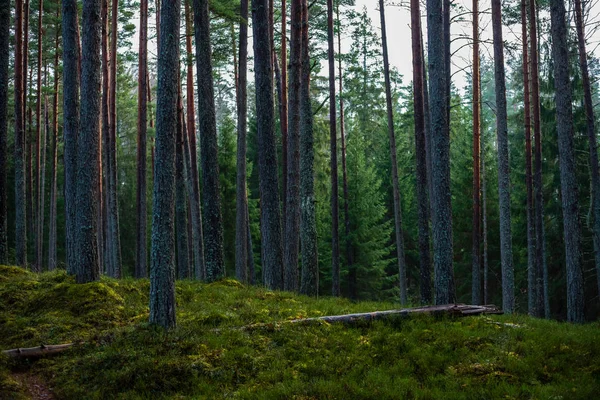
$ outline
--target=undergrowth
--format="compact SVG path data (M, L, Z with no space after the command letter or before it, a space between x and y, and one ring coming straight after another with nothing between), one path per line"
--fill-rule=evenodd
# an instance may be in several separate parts
M147 324L149 280L117 280L104 278L99 282L79 286L62 271L35 275L18 268L0 266L0 345L3 349L72 342L80 342L76 347L60 355L33 361L17 361L0 358L0 398L23 398L22 389L11 377L11 371L26 371L43 376L60 399L159 399L163 398L318 399L445 399L498 398L583 399L594 398L600 390L600 323L574 325L519 316L472 317L459 319L422 316L349 326L328 324L292 325L278 322L296 318L396 308L390 303L353 303L345 299L323 298L316 299L242 285L233 279L207 284L190 281L177 281L177 328L168 332ZM235 328L257 323L267 323L260 328L245 330Z

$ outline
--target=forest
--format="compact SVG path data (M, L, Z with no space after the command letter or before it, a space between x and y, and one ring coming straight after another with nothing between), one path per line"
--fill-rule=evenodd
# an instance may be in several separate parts
M439 398L469 386L474 397L589 397L599 388L600 246L600 173L596 130L600 104L597 2L582 0L415 0L396 2L381 0L0 0L0 348L11 349L0 358L0 398L34 398L32 379L48 382L57 398L224 398ZM32 364L20 347L68 344L59 354ZM344 315L359 312L374 313L390 309L403 309L401 317L362 321ZM389 357L386 338L403 341L395 350L410 367L403 369ZM327 354L337 345L358 368L346 368ZM485 315L462 318L462 303L481 311ZM401 30L391 15L407 17L408 29ZM405 380L397 388L388 381L393 374ZM342 326L324 319L328 315L340 315ZM145 375L155 384L135 383ZM340 373L352 384L335 380Z

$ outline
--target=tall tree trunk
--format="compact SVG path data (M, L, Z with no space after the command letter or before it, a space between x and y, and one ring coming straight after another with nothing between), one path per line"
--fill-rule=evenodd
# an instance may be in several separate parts
M485 146L482 141L480 148L481 174L482 188L481 187L482 197L482 204L483 236L483 301L485 305L489 304L488 275L489 268L488 261L488 249L487 226L487 196L486 187L485 164Z
M137 216L136 257L136 261L134 273L136 278L143 278L147 276L147 199L146 195L147 189L147 107L149 86L147 77L148 73L147 64L148 20L148 0L141 0L140 7L139 55L138 60L138 102L137 139L137 190L136 194Z
M277 162L274 132L273 87L273 76L271 66L271 51L269 38L268 15L268 0L252 0L252 8L255 66L255 74L257 129L259 161L259 179L261 210L262 262L265 287L272 289L283 289L283 279L281 267L283 258L283 253L277 172Z
M291 0L290 22L291 26L288 113L287 163L287 183L285 219L284 256L284 266L285 270L284 283L284 290L297 290L298 286L299 227L300 219L300 196L299 192L300 180L299 140L300 132L300 87L302 64L302 0Z
M391 158L394 208L395 234L397 253L397 260L399 271L400 299L402 305L406 305L407 301L407 289L406 266L404 250L404 245L402 225L401 206L398 171L396 142L394 126L393 109L391 86L389 72L389 64L387 46L387 41L385 17L384 0L379 0L379 4L381 24L383 54L386 97L387 115L388 131L390 143L390 154Z
M431 130L431 122L429 102L429 95L427 75L426 61L423 41L422 26L420 26L421 34L420 32L421 44L421 58L423 66L422 77L423 75L423 93L424 115L425 125L424 123L425 141L425 151L427 171L427 187L429 203L430 219L433 212L433 203L434 205L432 182L432 160L431 155L432 151L430 134Z
M198 176L196 134L194 91L193 60L192 37L194 33L192 12L190 8L190 0L185 0L186 30L187 73L186 72L187 120L187 132L189 144L190 164L190 168L188 168L188 179L192 179L192 193L190 197L190 205L192 217L192 249L194 256L194 267L196 279L205 279L206 272L204 266L204 248L202 226L202 220L200 208L200 196Z
M43 258L45 215L45 193L47 154L47 141L49 129L48 106L48 100L47 95L44 95L43 116L41 120L43 127L40 138L40 165L39 167L40 181L39 185L40 189L38 212L39 217L38 222L38 240L40 244L37 248L39 253L37 257L39 261L38 266L38 271L41 272L44 265ZM47 64L44 63L44 81L43 85L47 87Z
M481 259L480 250L480 166L480 113L481 107L479 95L480 91L479 45L479 0L473 0L473 79L473 86L472 90L473 102L473 198L472 264L472 304L476 305L481 304L481 280L480 273L481 267L480 263Z
M34 176L35 170L33 149L34 147L34 139L32 131L33 121L31 106L29 99L30 95L33 91L32 85L33 79L33 66L29 66L29 41L30 5L30 1L26 0L24 12L24 22L23 63L23 120L23 127L26 132L25 145L27 156L27 208L27 217L26 215L29 233L28 240L35 249L35 242L36 233L35 222L36 192L34 186L35 181Z
M176 323L175 306L174 233L175 167L175 151L177 124L177 103L179 80L179 41L181 4L179 0L162 2L160 33L160 42L158 62L158 72L156 138L153 199L153 217L151 243L150 284L150 322L171 329Z
M77 274L77 245L76 204L78 135L80 124L80 104L79 99L80 75L79 62L80 58L79 35L79 26L76 0L62 0L62 26L63 48L63 121L65 189L66 238L67 256L67 273L72 274Z
M8 123L8 108L9 58L10 4L10 0L0 0L0 264L8 264L7 215L7 145ZM15 69L15 77L22 72ZM21 3L17 1L17 8L23 7ZM16 17L21 18L20 12ZM20 55L20 50L15 54ZM21 45L20 41L18 41L17 45ZM15 90L16 88L16 79L15 81Z
M529 19L531 69L531 103L533 114L533 122L535 153L533 182L534 190L535 214L535 237L536 247L535 266L533 275L535 280L534 301L534 307L529 310L530 315L540 317L544 316L543 291L543 268L545 256L544 247L545 238L544 235L544 210L543 193L542 170L542 156L540 100L538 56L537 27L536 0L529 0Z
M185 279L189 278L189 260L188 256L189 252L188 242L186 192L185 187L186 183L185 178L186 172L184 164L184 133L183 129L184 115L181 95L180 93L177 100L178 110L176 141L176 159L175 163L176 197L175 207L176 217L176 230L177 256L177 270L179 279ZM179 84L179 90L181 93L181 87Z
M514 312L514 276L512 254L512 245L510 199L510 185L508 139L505 75L502 32L501 0L492 0L492 20L494 51L496 100L496 119L498 150L498 174L500 221L500 235L501 259L503 312L508 313Z
M565 17L565 8L563 0L550 0L552 50L556 95L556 116L559 152L564 239L567 275L567 319L571 322L584 322L584 298L583 271L581 263L581 237L579 219L578 194L575 166L575 155L573 139L573 125L571 85L569 75L569 57L567 39L567 27Z
M451 200L450 183L449 140L447 133L447 118L445 110L445 102L446 80L444 57L444 40L449 39L444 37L442 10L442 0L427 0L428 35L429 91L431 95L430 107L431 121L431 148L432 170L431 174L433 206L432 223L434 255L435 289L435 304L447 304L453 302L453 265Z
M446 127L446 134L450 135L450 114L451 92L451 35L450 30L451 20L450 16L452 0L443 0L443 7L444 43L444 67L446 79L445 97Z
M98 179L99 175L97 160L98 154L100 123L99 117L101 109L99 92L101 83L101 60L100 56L101 40L101 21L100 14L101 4L100 0L86 0L83 6L83 19L81 81L81 106L80 117L81 125L78 138L77 171L77 205L76 226L77 230L76 279L78 283L83 283L98 280L100 275L100 269L98 257L97 238L98 231L97 220L98 189L99 185Z
M210 38L210 26L208 0L194 0L194 25L195 29L199 111L198 115L199 129L202 140L200 141L204 212L203 221L204 244L206 273L206 280L213 281L224 277L223 228L219 183L218 152L212 69Z
M51 152L52 156L50 207L49 224L48 270L53 271L57 266L57 207L58 187L57 183L58 151L58 112L59 90L59 50L60 42L58 29L57 28L55 39L54 77L52 123L52 148ZM57 7L56 12L57 22L60 17L60 7Z
M533 189L531 139L531 115L530 92L529 59L528 43L527 24L527 7L526 0L522 0L521 5L522 40L523 54L523 70L524 104L525 151L526 169L527 210L527 228L528 280L528 309L531 314L535 307L535 253L536 249L535 236L535 214L533 202Z
M238 78L236 84L237 124L237 154L236 197L236 278L241 282L246 283L253 280L253 276L249 276L248 265L248 261L252 256L252 250L248 246L248 240L247 238L249 229L248 222L247 175L246 155L247 149L246 135L247 133L247 57L248 35L248 0L241 0L240 5L240 15L241 19L239 29L239 37Z
M415 130L417 199L419 240L420 278L420 303L427 304L431 302L431 267L429 233L429 215L428 188L425 129L423 68L420 11L420 4L418 0L411 0L411 27L412 49L413 81L413 105Z
M344 217L346 262L349 273L350 296L356 299L356 269L353 265L353 253L350 235L349 201L346 161L345 129L343 91L343 76L341 52L341 24L339 8L339 0L336 4L337 27L338 61L339 89L340 119L339 117L340 128L342 173L344 206Z
M600 295L600 175L597 148L597 142L595 130L595 119L588 65L586 49L582 4L581 0L574 0L575 10L575 18L578 42L579 58L579 63L582 76L582 81L584 93L584 102L586 117L586 128L589 142L590 164L590 171L592 187L593 215L593 239L595 258L598 289Z
M309 23L308 0L302 0L303 25L302 32L302 72L300 90L300 182L301 224L300 228L302 267L300 293L317 297L319 276L318 263L318 251L314 186L314 146L313 113L310 95L310 76L311 72L309 50ZM333 7L328 5L328 25L333 27ZM330 54L329 63L330 75L334 70L333 54ZM333 53L333 32L328 33L328 40ZM335 76L330 79L330 87L335 85Z
M110 238L110 233L112 230L112 219L108 218L108 212L110 201L110 188L109 190L110 168L111 164L110 159L111 155L110 150L110 126L111 122L110 115L110 70L109 61L110 57L109 52L109 19L108 12L109 0L102 0L102 73L103 77L102 82L102 153L101 157L103 169L103 179L102 183L103 191L100 203L102 210L101 216L102 220L101 230L105 239L101 250L104 254L104 264L102 264L105 274L112 275L113 242Z
M113 259L110 261L111 267L110 271L112 277L120 278L122 274L119 219L118 206L118 197L116 148L117 144L116 92L117 80L117 67L118 55L117 51L118 33L118 0L112 0L111 25L110 76L109 114L110 112L109 148L106 150L110 153L109 160L109 175L108 184L109 202L107 205L107 217L110 221L110 231L108 234L107 240L111 242L111 251L110 255Z
M332 293L335 297L340 295L339 229L338 224L339 219L338 215L339 209L338 201L339 197L338 192L338 173L337 150L336 115L335 71L334 46L333 7L333 0L327 0L327 27L328 49L329 85L329 108L330 152L331 158L330 162L331 168L331 205L332 227Z
M37 201L35 214L36 240L36 260L33 266L33 270L37 272L42 272L43 256L43 226L44 222L43 203L43 196L42 177L43 173L42 156L42 144L43 140L42 135L42 84L42 55L43 51L42 44L43 33L42 29L43 19L43 0L39 0L38 17L37 48L37 82L36 86L37 90L36 99L36 164L37 168L36 185L36 199Z
M282 0L281 3L281 80L281 94L280 123L282 146L282 193L283 215L286 215L287 175L287 156L288 120L288 102L287 53L287 23L286 19L287 15L287 7L286 0Z

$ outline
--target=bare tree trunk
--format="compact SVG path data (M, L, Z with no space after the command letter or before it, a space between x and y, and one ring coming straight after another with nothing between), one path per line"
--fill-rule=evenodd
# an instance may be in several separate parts
M575 153L573 139L572 95L569 73L569 57L567 39L567 26L565 18L565 8L563 0L550 0L552 50L556 95L556 116L559 152L563 222L567 278L567 321L580 323L584 321L584 288L583 271L581 263L581 236L579 220L578 193L575 166Z
M111 166L110 159L111 155L110 151L110 125L111 121L110 116L110 72L109 61L110 57L109 52L109 35L108 0L102 0L102 77L102 148L101 155L103 170L103 176L102 185L104 190L100 202L102 223L99 230L102 231L105 240L100 250L104 253L103 262L104 273L112 276L112 254L113 250L112 246L113 242L110 238L112 219L108 218L108 210L110 202L110 191L109 187L110 167Z
M600 176L598 160L596 132L595 129L595 119L587 58L585 38L585 30L581 0L575 0L575 18L578 42L579 58L579 63L582 76L582 81L584 93L584 102L586 117L586 128L589 142L590 164L590 170L592 190L593 214L593 240L595 257L598 291L600 294Z
M521 5L522 40L523 54L523 74L524 96L525 153L526 165L527 214L527 226L528 280L528 309L531 314L535 307L535 253L536 249L535 236L535 214L533 202L533 188L532 165L531 142L531 115L530 92L529 63L528 38L527 29L527 7L526 0L522 0Z
M281 221L277 175L277 160L274 133L273 88L273 76L271 66L271 50L270 41L263 39L269 36L268 15L268 0L252 0L254 49L255 61L255 73L257 128L259 160L259 179L261 208L262 262L265 286L271 289L283 289L283 279L281 267L283 259L282 255L283 251L281 229Z
M219 181L218 152L216 123L210 40L210 26L208 0L194 0L194 19L198 89L199 112L198 117L200 132L202 139L200 144L201 154L201 164L203 187L203 225L206 275L207 281L212 281L222 278L225 274L223 246L223 225L221 211Z
M252 255L252 250L249 244L247 236L249 235L248 216L247 179L247 167L246 163L247 143L247 73L248 19L248 0L241 0L240 5L239 47L238 70L236 85L237 123L237 149L236 202L236 278L243 283L252 282L254 276L249 274L248 263Z
M139 49L138 64L138 109L137 132L137 189L136 193L137 215L136 256L136 261L134 273L136 278L145 278L147 274L147 194L147 122L148 82L147 53L148 31L148 0L141 0L140 7Z
M435 304L446 304L454 301L453 274L452 224L450 182L449 139L447 126L446 103L445 97L446 87L446 81L444 40L449 40L444 36L442 0L427 0L429 63L429 93L431 97L431 129L430 133L431 145L432 173L431 171L433 208L432 223L434 254L435 288Z
M55 39L54 78L53 98L52 143L52 153L51 190L50 198L49 233L48 266L48 270L53 271L57 266L57 199L58 195L57 178L58 154L58 112L59 90L59 47L60 43L59 32L57 29ZM56 15L58 21L60 17L60 7L57 7Z
M543 268L545 255L544 251L544 210L543 193L542 170L541 124L540 101L538 56L536 0L529 0L530 43L531 69L531 103L533 114L533 122L535 153L533 185L534 189L535 213L536 250L535 265L533 276L535 280L534 301L534 307L529 310L530 315L540 317L544 316L543 291Z
M406 305L407 301L407 284L403 234L402 226L401 205L398 171L396 142L394 126L391 86L389 72L389 66L387 46L387 41L385 17L384 4L384 0L379 0L379 5L381 24L385 82L387 113L388 131L390 143L390 150L392 173L394 208L395 234L397 253L397 259L399 271L400 300L402 305Z
M473 87L472 91L473 101L473 198L472 263L472 304L476 305L481 304L481 281L480 272L481 268L480 239L480 159L480 113L481 107L479 95L480 91L479 45L479 0L473 0L473 75Z
M33 120L31 105L29 99L30 95L33 91L33 66L29 66L29 39L30 5L30 1L26 0L25 5L24 13L23 72L23 120L23 126L26 133L25 144L25 149L27 160L27 207L27 211L28 239L35 251L36 223L36 216L35 209L37 205L36 198L36 192L34 187L35 181L34 177L35 169L33 148L34 150L34 137L32 132Z
M0 3L0 264L8 264L7 205L7 145L8 123L8 95L9 73L9 53L10 49L9 44L10 22L10 0L1 0ZM15 69L15 76L22 72ZM17 2L17 8L22 7L21 3ZM21 17L20 12L15 17ZM15 54L20 55L20 50Z
M99 185L98 179L99 175L97 159L99 146L100 116L101 108L99 90L101 83L101 60L100 56L101 40L101 19L100 14L101 4L100 0L89 0L84 3L83 12L83 19L81 81L81 105L80 116L81 126L78 139L77 172L77 208L76 225L77 229L76 278L78 284L98 280L100 276L100 269L98 257L97 238L98 229L97 222L98 191Z
M313 113L310 95L310 78L311 72L309 50L309 23L308 0L302 0L303 19L302 38L302 71L300 91L300 183L301 213L300 229L301 245L302 268L300 292L307 295L318 296L319 273L318 266L318 251L314 186L314 146ZM332 22L327 25L333 26L333 7L328 7L328 20ZM332 74L334 67L333 58L330 54L329 67ZM328 34L329 43L333 51L333 33ZM330 87L335 85L335 78L330 79Z
M44 188L42 185L43 168L42 159L42 144L43 140L42 135L42 85L42 55L43 51L42 44L43 33L42 29L43 19L43 0L39 0L38 16L37 51L37 87L36 102L36 164L37 168L36 185L36 199L37 201L35 215L36 213L36 260L32 267L35 272L41 272L43 264L43 226L44 222L43 201L43 196Z
M510 187L507 115L504 60L503 49L501 4L500 0L492 0L492 24L493 30L496 100L496 118L498 149L498 167L500 222L500 233L503 310L509 314L514 312L514 276L512 254L511 216L510 209Z
M484 143L481 143L480 150L481 169L482 193L482 202L483 224L483 301L485 305L489 304L488 275L489 268L488 261L488 250L487 227L487 194L486 189L485 166L485 147Z
M429 217L430 206L428 200L428 188L425 127L424 92L424 71L422 53L422 39L420 15L420 4L418 0L411 0L411 27L412 49L413 81L413 99L415 134L417 197L419 241L420 275L420 299L422 304L427 304L431 302L431 267L429 233Z
M286 0L282 0L281 3L281 80L281 94L280 123L282 146L282 193L283 215L287 214L286 210L287 180L287 158L288 122L288 100L287 55L287 20L286 22L287 13Z
M65 187L66 240L67 254L67 273L72 274L77 274L77 245L76 204L78 132L80 127L79 104L80 71L79 66L80 55L79 38L79 26L76 0L62 0L62 26L63 48L63 120Z
M179 80L179 37L181 4L179 0L162 2L161 37L161 44L159 48L158 69L156 146L153 199L153 217L151 243L150 287L150 322L170 329L176 325L175 305L175 274L173 261L175 256L174 235L175 167L175 140L177 128L177 103Z
M177 99L178 111L176 141L176 153L175 170L176 190L175 203L177 258L177 270L179 279L185 279L189 278L189 261L188 232L187 209L186 204L185 177L186 173L184 163L184 134L183 127L184 117L181 93L179 94ZM182 90L179 84L179 93Z

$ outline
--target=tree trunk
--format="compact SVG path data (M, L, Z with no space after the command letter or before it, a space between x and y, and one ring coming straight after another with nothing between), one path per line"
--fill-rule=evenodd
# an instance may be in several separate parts
M146 195L147 189L147 104L148 98L147 94L149 89L147 77L148 73L147 65L148 61L147 56L148 28L148 0L141 0L140 7L139 53L138 62L138 109L137 132L137 189L136 194L137 216L136 257L136 261L134 273L136 278L145 278L147 275L147 199Z
M101 110L99 91L101 83L101 60L100 56L101 40L101 21L100 14L101 4L100 0L89 0L84 3L83 12L83 19L81 79L81 106L80 117L81 125L78 138L77 171L77 205L76 226L77 230L76 279L79 284L98 280L100 276L97 242L98 227L97 222L98 189L99 185L98 179L99 175L97 160L99 145L99 117Z
M101 153L102 171L103 178L101 183L103 188L102 196L100 201L102 224L100 229L105 239L101 249L104 254L102 267L105 273L110 275L112 256L112 242L109 238L111 229L112 220L108 218L108 211L110 200L109 194L110 158L110 110L110 93L109 88L110 84L109 49L109 35L108 0L102 0L102 73L103 77L102 82L102 149Z
M489 304L488 275L489 268L488 261L488 250L487 227L487 195L486 188L485 165L485 147L484 143L481 143L480 151L481 169L481 176L482 186L481 190L482 194L483 231L482 236L483 234L483 301L485 305Z
M496 103L496 119L498 150L498 173L500 224L501 265L502 277L502 288L503 310L509 314L514 312L514 276L512 254L511 218L510 205L510 187L507 115L504 59L503 50L501 0L492 0L492 20L494 52Z
M431 124L431 148L432 170L431 174L433 203L432 224L434 252L435 294L435 304L446 304L453 301L453 274L452 225L450 181L449 138L447 134L447 119L445 103L446 79L444 58L444 40L449 39L444 37L442 10L442 0L427 0L429 84Z
M283 289L283 279L281 267L283 258L283 254L277 175L277 162L274 132L273 85L273 77L270 60L271 56L270 42L266 40L269 36L268 17L268 0L252 0L255 71L256 104L258 148L259 158L259 179L261 210L262 262L265 286L270 289Z
M79 36L79 26L76 0L62 0L62 26L63 48L63 121L65 189L66 238L67 256L67 273L72 274L77 274L77 249L76 245L77 237L76 213L77 161L77 145L80 122L80 109L79 96L80 78L79 61L80 57ZM24 189L24 179L22 183Z
M563 0L551 0L550 5L553 66L554 74L556 109L556 115L560 168L562 209L567 277L567 319L571 322L584 322L584 297L583 274L581 262L581 237L579 219L578 194L575 166L575 155L573 137L572 95L569 73L569 57L567 39L567 27L565 19L565 8Z
M236 201L236 277L240 282L245 283L252 281L253 277L249 277L248 262L252 255L252 250L248 246L248 233L249 229L248 222L247 175L246 155L247 151L247 83L248 25L248 0L241 0L240 5L239 47L238 66L238 78L236 84L237 124L237 148Z
M331 205L332 227L332 293L335 297L340 295L339 229L338 224L339 219L338 215L339 211L338 198L339 200L338 189L337 135L336 130L336 104L335 81L334 37L333 16L333 0L327 0L327 27L328 49L329 85L329 106L330 154L331 158L330 162L331 172ZM340 75L340 85L342 79Z
M23 63L23 124L23 128L26 136L25 141L25 151L27 154L27 200L27 213L26 218L29 232L27 237L29 242L35 241L36 233L35 222L36 192L34 188L34 173L35 171L33 149L33 135L32 131L33 121L31 106L29 99L29 94L33 92L32 84L33 80L33 67L29 67L29 39L30 5L30 1L26 0L24 12L24 22ZM35 252L35 243L30 243L34 248Z
M175 140L177 128L177 102L179 82L179 41L181 4L179 0L162 2L160 33L160 41L158 65L157 112L156 125L156 140L153 199L153 217L151 243L150 296L150 323L157 324L165 328L173 328L176 323L175 309L174 260L175 253L174 242L174 219L175 181Z
M210 26L208 0L194 0L194 22L196 45L196 60L197 66L199 111L198 115L199 129L202 140L200 142L202 179L203 185L203 222L206 280L211 281L217 280L224 276L223 225L221 213L220 198L217 136L214 97L210 40Z
M311 72L309 50L309 24L308 1L302 0L303 21L302 36L302 73L300 87L300 180L301 218L300 225L302 268L300 292L307 295L317 296L319 276L318 263L318 251L314 186L314 146L313 113L310 95L310 78ZM333 26L333 9L328 5L328 25ZM329 60L330 75L333 72L334 66L332 53ZM333 31L327 36L333 53ZM333 75L330 79L330 87L335 85L335 79Z
M52 142L52 148L51 152L52 156L51 183L49 227L48 270L53 271L57 266L57 202L58 192L57 177L58 155L58 112L59 90L59 47L60 43L59 32L57 29L55 39L54 77L53 99ZM60 9L58 6L56 12L57 22L60 17Z
M397 253L397 260L399 272L400 300L402 305L406 305L407 301L407 286L406 269L402 223L402 216L398 171L396 142L394 124L391 86L389 72L389 66L387 46L386 24L385 21L384 0L379 0L379 4L381 25L385 83L388 131L390 143L390 150L392 173L394 208L395 234Z
M287 164L287 183L285 220L284 255L284 266L285 270L284 283L284 289L292 291L298 288L299 227L300 221L300 195L299 191L300 181L300 156L299 152L300 140L300 87L302 68L302 0L291 0L290 22L291 26L288 112Z
M536 252L534 272L533 275L535 280L534 301L534 307L529 311L530 315L540 317L544 316L543 291L543 268L545 256L544 247L545 238L544 233L544 210L543 193L542 170L541 123L539 79L537 31L537 25L536 4L535 0L529 0L530 43L531 69L531 103L533 114L533 122L535 153L533 186L534 184L535 220L535 232Z
M286 215L287 173L287 149L288 127L288 102L287 53L287 23L286 19L287 15L287 9L286 0L281 0L281 70L281 94L280 123L282 146L282 193L283 215Z
M7 145L8 123L8 99L9 69L9 57L10 5L10 0L0 0L0 264L8 264L7 216ZM15 69L15 76L21 73ZM17 8L22 6L17 0ZM17 18L22 17L18 13ZM20 50L16 53L20 56Z
M473 0L473 79L473 86L472 91L473 103L473 198L472 263L472 304L476 305L481 304L481 280L480 273L481 267L480 263L481 259L480 250L480 159L480 113L481 107L479 95L480 91L479 45L479 0Z
M531 153L531 115L530 92L529 63L528 38L527 31L527 9L526 0L522 0L521 5L522 40L523 54L523 70L524 104L525 151L526 167L527 212L527 243L528 265L527 271L528 281L528 309L531 315L535 308L535 253L536 249L535 236L535 214L533 202L532 154Z
M36 240L36 260L32 267L33 271L38 272L42 272L43 258L43 239L44 209L43 205L44 189L42 185L42 179L44 171L42 152L43 152L42 121L42 55L43 51L42 44L43 33L42 29L43 19L43 0L39 0L38 5L38 24L37 43L37 73L36 116L36 164L37 168L36 185L36 193L37 207L35 212L36 216L35 221L36 232L35 236Z
M579 59L579 63L581 71L584 94L584 102L586 117L586 128L589 142L590 164L590 170L592 189L593 213L593 239L598 290L600 294L600 176L597 149L597 142L595 130L595 119L587 58L585 38L585 30L581 0L575 0L575 17L578 41Z
M426 147L425 128L423 67L421 35L420 4L418 0L411 0L411 27L412 49L413 81L413 105L415 130L417 198L419 242L420 278L420 300L423 305L431 302L431 268L429 234L429 205L428 200Z
M181 95L180 93L177 100L178 108L178 113L176 139L176 161L175 165L176 193L176 201L175 205L176 217L176 230L177 256L177 270L179 279L185 279L189 278L189 264L188 229L186 195L186 172L184 164L184 133L184 129L183 124L185 116L184 115ZM179 84L179 89L181 92L181 87Z

